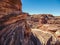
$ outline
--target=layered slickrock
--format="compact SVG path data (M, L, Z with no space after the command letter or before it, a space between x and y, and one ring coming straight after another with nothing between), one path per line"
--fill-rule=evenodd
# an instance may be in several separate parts
M26 21L27 16L30 16L26 13L23 13L22 11L22 7L21 0L0 0L0 45L40 45L41 44L38 39L38 38L34 36L31 32L31 30L28 24L27 23L27 19Z
M7 15L13 13L19 13L19 15L22 11L22 5L21 0L0 0L0 18L1 18L5 15Z
M60 45L60 16L54 16L50 14L39 14L39 15L31 15L30 18L28 18L28 23L30 26L34 33L33 34L35 34L39 39L41 43L43 42L43 45L45 44L45 45ZM47 37L49 37L48 39ZM47 32L47 33L44 33ZM48 34L46 35L46 34ZM42 37L42 36L44 36ZM40 31L39 31L40 30ZM42 31L43 31L43 32ZM36 32L36 33L35 33ZM41 32L42 32L42 33ZM48 36L47 36L48 35ZM45 41L45 42L44 42Z
M49 32L43 31L39 29L32 29L33 34L38 37L38 38L41 42L42 45L55 45L56 43L56 39L54 35Z
M53 15L49 14L34 15L30 16L29 14L25 13L22 12L22 5L21 0L0 0L0 45L60 45L60 30L59 32L60 26L60 19L59 21L60 18L54 17ZM52 30L51 28L52 26ZM33 28L35 29L32 29Z

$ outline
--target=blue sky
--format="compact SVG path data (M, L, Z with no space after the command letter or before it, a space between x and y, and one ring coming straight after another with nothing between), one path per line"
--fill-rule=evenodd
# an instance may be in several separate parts
M56 16L60 16L60 0L22 0L22 8L23 12L28 12L30 14L52 14Z

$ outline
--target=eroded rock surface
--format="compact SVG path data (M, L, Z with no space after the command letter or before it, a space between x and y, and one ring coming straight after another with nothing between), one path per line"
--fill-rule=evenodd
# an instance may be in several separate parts
M33 29L33 31L34 33L33 34L35 34L43 45L45 44L45 45L60 45L60 34L59 33L60 33L60 16L54 16L50 14L39 14L39 15L31 15L30 18L28 19L28 23L30 25L31 29ZM47 37L49 37L48 39ZM47 33L44 33L47 32ZM46 34L48 34L46 35ZM49 35L47 36L47 35ZM40 30L40 31L39 30ZM43 32L42 32L43 31ZM43 37L42 37L43 36ZM43 40L43 41L42 40ZM45 41L45 42L44 42ZM43 43L42 42L43 42Z
M28 24L27 24L27 20L26 19L27 18L28 14L22 12L22 4L21 4L21 0L0 0L0 45L40 45L40 43L37 37L34 36L31 32L31 30ZM38 43L39 42L39 44ZM38 42L37 42L38 41Z
M5 15L7 15L13 13L19 13L20 14L22 10L22 5L21 0L0 0L0 18L4 16Z
M34 15L30 16L29 14L25 13L22 12L22 5L21 0L0 0L0 45L60 45L60 31L59 33L60 25L59 27L60 23L60 19L59 21L60 18L54 17L53 15L49 14ZM52 23L53 24L53 28L52 25ZM57 28L58 26L58 30ZM52 27L52 30L51 28Z

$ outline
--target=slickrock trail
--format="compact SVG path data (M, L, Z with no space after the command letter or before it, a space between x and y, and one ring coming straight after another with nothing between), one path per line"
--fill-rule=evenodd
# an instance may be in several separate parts
M31 29L34 35L35 36L39 39L42 45L50 45L54 44L55 45L55 44L57 40L55 36L49 32L40 30L41 29Z

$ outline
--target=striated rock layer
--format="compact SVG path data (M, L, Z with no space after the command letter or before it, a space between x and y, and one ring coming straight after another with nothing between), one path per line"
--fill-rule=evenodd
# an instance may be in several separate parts
M54 16L50 14L43 14L35 15L36 14L32 15L31 16L27 18L28 22L28 23L30 26L34 35L38 37L38 38L42 44L43 45L60 45L60 16Z
M19 15L22 11L22 5L21 0L0 0L0 18L4 16L5 15L7 15L13 13L19 13Z
M37 38L37 37L34 36L31 32L29 25L27 23L26 19L28 15L28 14L22 12L22 7L21 0L0 0L0 45L38 45L38 41L39 43L39 45L41 44Z
M3 26L16 22L17 20L21 20L18 18L21 18L22 10L22 5L21 0L1 0L0 3L0 26L2 30L2 26Z
M25 13L22 12L22 5L21 0L0 0L0 45L60 45L60 30L59 32L60 26L60 19L59 21L60 18L57 18L56 16L56 18L53 16L49 14L45 14L39 15L40 16L34 15L30 16L29 14ZM56 25L54 24L58 24L58 26ZM58 28L59 26L59 30Z

